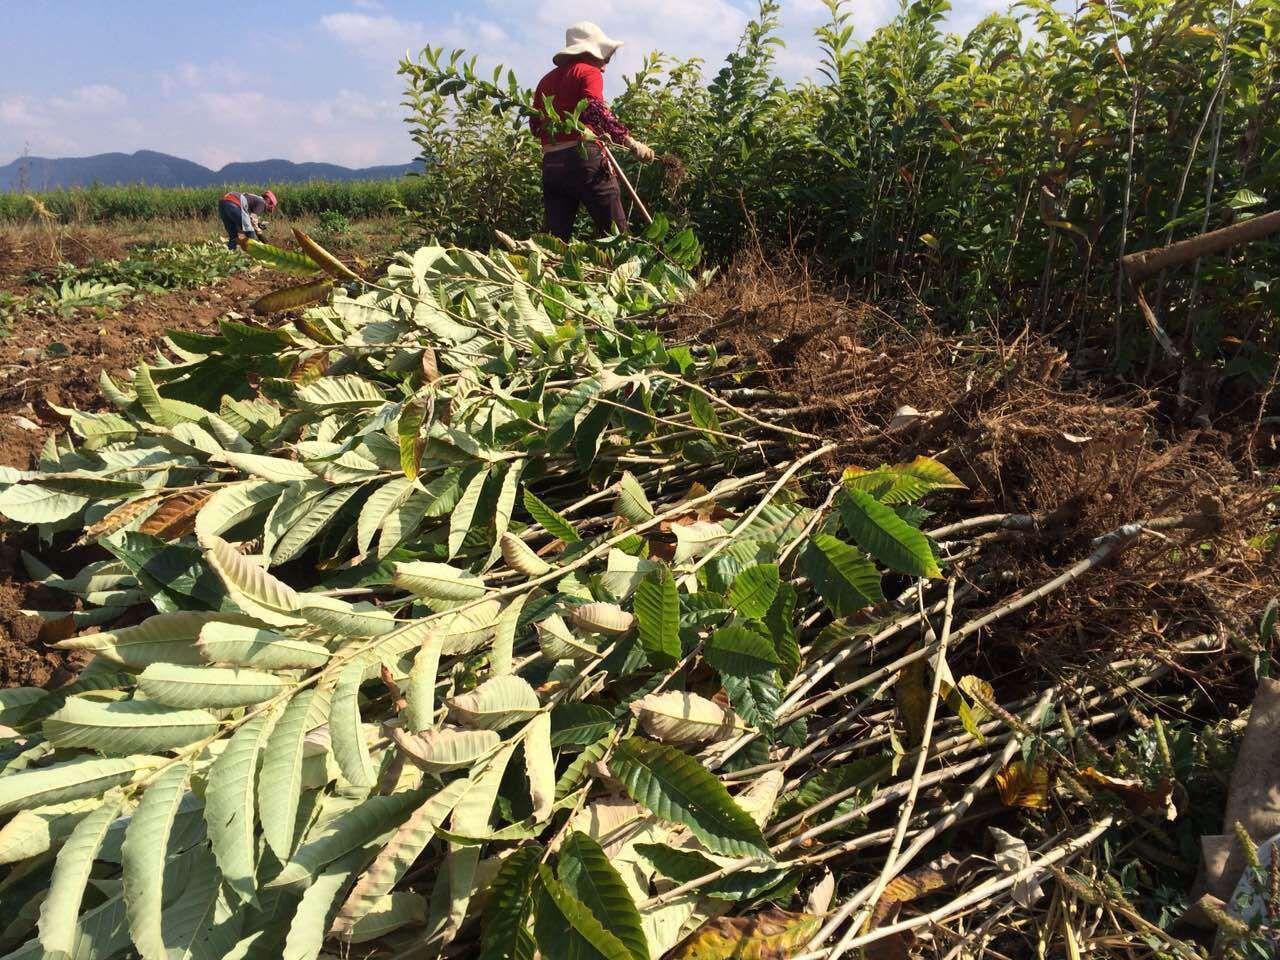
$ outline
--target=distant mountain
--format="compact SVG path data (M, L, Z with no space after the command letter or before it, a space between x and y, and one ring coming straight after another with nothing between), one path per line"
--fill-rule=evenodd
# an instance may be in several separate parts
M281 159L231 163L215 171L194 162L158 152L144 150L131 154L111 153L79 158L22 157L0 168L0 191L25 190L43 191L57 188L98 184L142 184L154 186L218 186L226 184L260 184L264 186L322 180L377 180L398 178L421 168L420 162L355 169L325 163L296 163Z

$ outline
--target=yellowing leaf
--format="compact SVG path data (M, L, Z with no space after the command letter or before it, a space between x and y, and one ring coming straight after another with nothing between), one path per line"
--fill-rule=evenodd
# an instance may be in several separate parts
M1049 771L1044 765L1039 763L1029 766L1021 760L1015 760L1009 764L996 774L996 783L1002 802L1007 806L1018 806L1030 809L1041 809L1049 806Z

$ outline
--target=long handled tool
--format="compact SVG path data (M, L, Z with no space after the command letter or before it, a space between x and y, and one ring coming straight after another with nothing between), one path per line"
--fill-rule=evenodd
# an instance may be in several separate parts
M600 139L599 143L610 166L625 186L629 194L637 206L646 224L652 224L653 220L647 209L630 181L614 157L608 146L604 141Z

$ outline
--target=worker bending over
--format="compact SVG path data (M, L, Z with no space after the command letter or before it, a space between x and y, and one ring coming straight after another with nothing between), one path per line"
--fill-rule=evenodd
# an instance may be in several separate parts
M277 198L271 190L266 190L262 195L230 192L223 197L219 204L219 216L228 234L227 247L232 250L237 248L239 236L256 239L261 232L258 216L274 211L277 206Z
M554 132L548 129L546 114L530 118L530 128L542 141L543 157L542 182L547 232L569 241L579 206L585 206L592 219L597 236L607 234L613 226L625 232L629 224L621 202L618 180L600 143L575 132ZM553 57L555 68L540 80L535 92L535 103L541 109L549 100L557 116L571 115L581 101L587 101L579 119L596 137L624 146L645 163L654 159L654 150L632 138L627 128L612 114L603 97L603 72L621 43L611 39L596 24L583 21L566 30L566 46Z

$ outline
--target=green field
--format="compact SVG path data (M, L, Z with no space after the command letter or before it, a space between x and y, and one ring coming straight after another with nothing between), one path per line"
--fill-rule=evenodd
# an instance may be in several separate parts
M230 190L260 191L271 185L244 184L227 186L194 188L153 187L142 185L114 186L98 185L57 190L38 194L0 193L0 222L21 222L39 217L36 201L63 223L97 223L127 220L201 218L211 215L221 197ZM351 218L379 216L402 205L410 209L416 208L429 183L425 178L410 177L398 180L339 182L321 181L275 187L283 215L291 217L335 211Z

